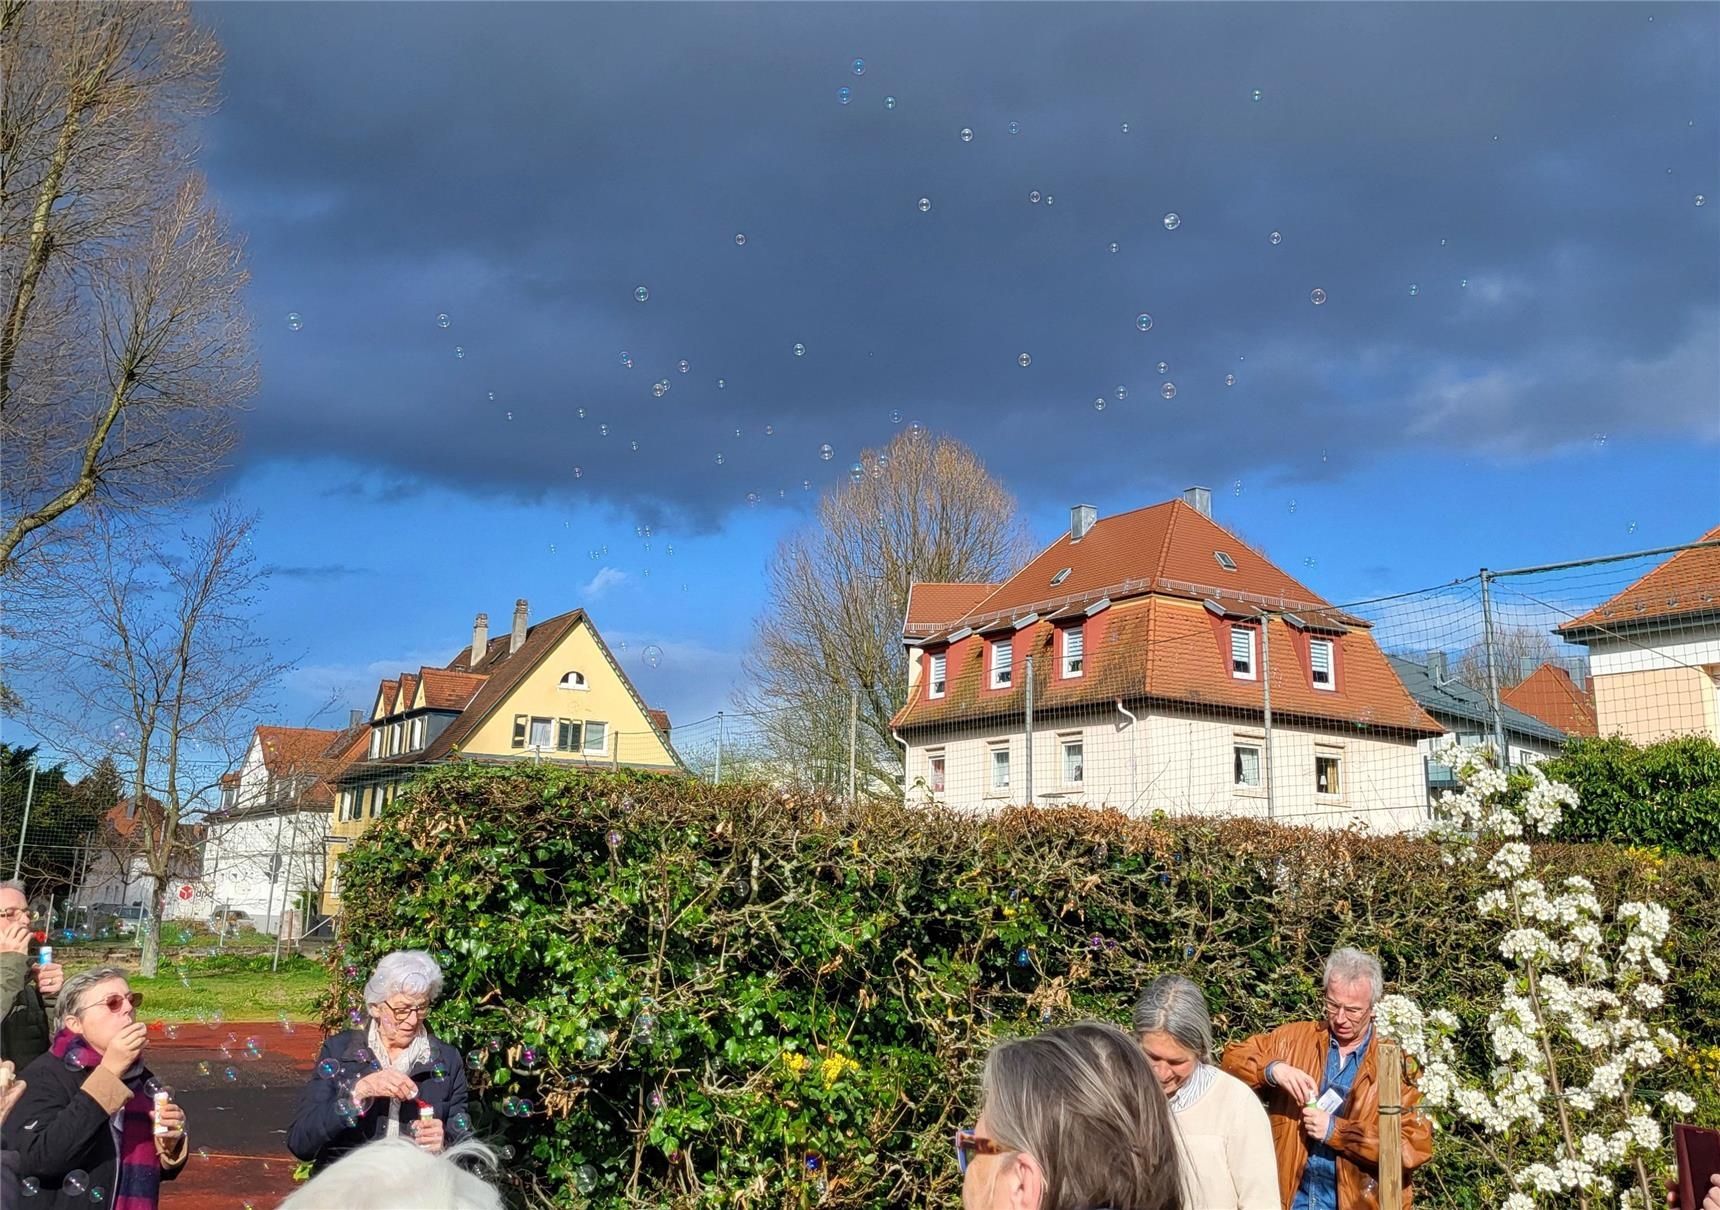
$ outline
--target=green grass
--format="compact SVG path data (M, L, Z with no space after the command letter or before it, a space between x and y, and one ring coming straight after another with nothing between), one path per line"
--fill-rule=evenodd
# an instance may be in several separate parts
M272 973L270 955L184 956L170 952L163 955L157 977L148 980L134 974L128 978L132 988L145 994L140 1016L147 1021L187 1022L207 1018L217 1011L228 1021L277 1021L283 1013L292 1022L314 1021L313 1001L327 986L328 972L319 962L295 955L282 955L279 970ZM80 961L76 954L67 954L65 964L69 976L94 964L93 959ZM135 956L114 964L135 969Z

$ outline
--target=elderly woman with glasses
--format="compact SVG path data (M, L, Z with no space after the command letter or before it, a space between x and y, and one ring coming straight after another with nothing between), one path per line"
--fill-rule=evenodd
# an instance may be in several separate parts
M130 990L124 971L102 966L67 979L59 997L56 1030L50 1049L19 1074L28 1087L0 1127L0 1145L17 1155L16 1176L31 1208L87 1207L98 1202L132 1210L150 1210L158 1205L160 1182L177 1176L189 1156L185 1115L141 1061L148 1033L136 1016L143 994Z
M1205 996L1197 985L1181 975L1166 975L1148 984L1134 1010L1133 1023L1138 1042L1169 1102L1175 1120L1189 1210L1282 1210L1271 1127L1265 1110L1253 1090L1212 1063L1213 1033Z
M1001 1041L988 1055L981 1078L981 1112L974 1127L956 1134L956 1159L963 1178L963 1210L1183 1210L1184 1200L1172 1119L1159 1085L1135 1041L1111 1024L1085 1022L1031 1037Z
M365 1143L380 1138L407 1138L434 1154L471 1132L467 1118L467 1085L462 1058L453 1046L430 1035L424 1018L443 988L442 972L432 957L423 951L397 951L384 956L365 985L364 996L370 1020L365 1027L339 1033L325 1042L288 1134L288 1149L319 1171Z

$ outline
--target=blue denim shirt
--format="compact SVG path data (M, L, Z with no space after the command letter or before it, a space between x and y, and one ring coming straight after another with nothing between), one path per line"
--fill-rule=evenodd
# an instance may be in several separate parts
M1339 1210L1336 1183L1336 1154L1328 1145L1310 1140L1308 1147L1309 1155L1301 1181L1291 1210ZM1371 1044L1372 1031L1370 1026L1361 1043L1346 1059L1340 1059L1340 1048L1336 1038L1330 1038L1320 1092L1336 1089L1347 1100L1363 1058ZM1335 1119L1343 1114L1341 1108L1331 1116Z

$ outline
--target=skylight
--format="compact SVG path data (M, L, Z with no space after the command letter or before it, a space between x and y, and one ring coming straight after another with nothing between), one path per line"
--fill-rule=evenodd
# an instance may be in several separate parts
M1053 576L1050 582L1050 586L1056 586L1060 584L1072 573L1072 567L1064 567Z
M1234 560L1228 553L1221 551L1215 551L1214 554L1216 560L1223 569L1229 571L1237 571L1237 566Z

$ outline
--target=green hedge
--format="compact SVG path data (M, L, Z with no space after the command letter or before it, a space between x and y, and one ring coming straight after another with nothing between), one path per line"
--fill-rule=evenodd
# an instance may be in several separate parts
M1660 848L1670 852L1720 859L1720 745L1704 736L1681 736L1641 747L1622 737L1572 739L1562 754L1542 766L1548 775L1573 787L1579 794L1580 806L1565 813L1557 834L1561 840L1596 841Z
M1336 944L1355 943L1380 952L1391 988L1474 1017L1496 993L1502 973L1493 928L1471 910L1482 875L1445 867L1427 842L1281 828L1244 820L1142 820L1082 809L1014 811L980 822L941 811L859 808L671 778L461 765L435 771L389 809L343 860L345 952L335 954L327 1023L343 1023L373 962L386 950L415 945L443 955L449 982L431 1025L469 1055L477 1127L520 1150L508 1174L519 1198L543 1196L561 1205L956 1206L959 1188L948 1136L973 1118L976 1066L995 1037L1087 1015L1123 1021L1140 986L1161 972L1184 971L1206 987L1221 1040L1317 1013L1320 961ZM1712 1075L1720 1068L1720 865L1609 848L1551 847L1542 856L1593 879L1603 902L1648 895L1668 904L1680 928L1669 1017L1697 1047L1668 1081L1703 1098L1703 1115L1720 1116ZM1445 1139L1417 1205L1467 1207L1497 1204L1499 1175L1484 1172L1474 1153Z

